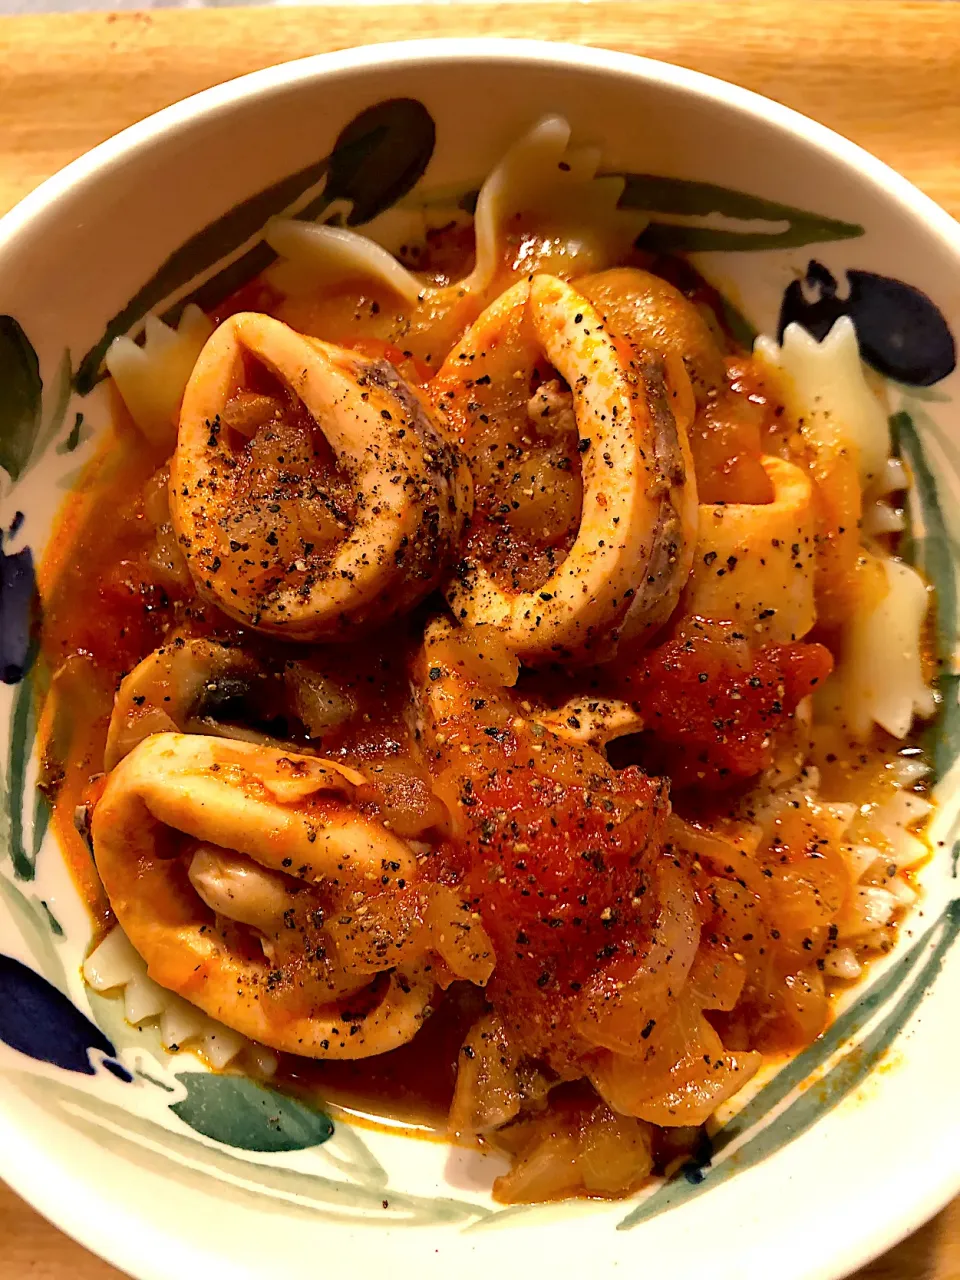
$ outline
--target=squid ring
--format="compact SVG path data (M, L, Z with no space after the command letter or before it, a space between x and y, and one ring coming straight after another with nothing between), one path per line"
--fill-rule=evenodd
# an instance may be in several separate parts
M351 802L355 789L366 781L362 774L342 764L238 741L188 734L158 733L144 740L114 768L94 815L94 840L100 862L99 830L103 848L127 859L138 841L134 820L143 822L144 840L154 841L158 822L202 841L243 851L271 870L284 871L291 865L299 879L312 880L367 874L390 880L416 875L416 857L405 842L374 820L357 812ZM110 822L123 829L122 839L111 832Z
M754 643L781 644L800 639L810 631L816 619L815 597L816 526L812 485L807 473L789 462L774 456L764 456L760 461L774 488L774 501L762 504L705 504L700 507L699 533L693 569L682 606L685 614L714 619L732 619Z
M175 734L156 734L137 745L112 772L93 818L93 843L98 870L121 927L148 965L149 976L242 1034L281 1050L314 1057L357 1058L388 1051L412 1038L426 1013L436 985L421 957L407 972L397 970L364 977L333 970L308 1011L290 1011L273 999L271 961L230 945L213 924L204 884L217 888L209 864L227 867L219 889L228 893L231 862L246 861L274 895L292 895L311 883L347 881L348 886L372 881L376 890L416 874L416 858L404 842L344 802L362 776L344 766L236 742ZM178 834L199 841L199 874L192 865L186 878L174 841Z
M579 529L568 555L537 590L511 594L501 588L481 563L464 560L446 591L455 616L468 625L487 624L503 630L507 645L526 661L596 662L612 655L621 640L639 636L663 623L675 606L691 567L697 516L695 480L688 444L672 413L659 367L612 341L593 305L568 284L550 275L537 275L510 288L486 310L446 360L439 381L468 373L471 379L481 378L484 359L525 312L541 349L572 389L580 448L583 495Z
M174 528L198 590L232 617L262 631L296 640L330 639L357 628L378 625L424 598L438 583L455 550L471 501L469 478L456 449L445 440L429 407L386 359L371 359L303 335L264 314L238 313L220 325L202 350L184 394L177 445L171 465L171 510ZM244 489L244 432L230 426L229 405L245 386L248 357L253 357L302 403L326 441L352 505L352 514L344 514L328 496L323 475L311 471L292 482L281 455L269 490L255 495ZM318 509L325 503L338 536L319 545L302 535L281 541L277 534L297 525L310 501ZM253 522L263 536L252 553L244 522Z

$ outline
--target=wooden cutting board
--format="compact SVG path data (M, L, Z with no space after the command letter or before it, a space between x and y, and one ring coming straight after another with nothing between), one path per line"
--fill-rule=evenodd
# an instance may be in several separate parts
M329 6L264 9L162 10L150 13L82 14L0 18L0 214L49 175L109 135L162 107L220 81L287 59L377 41L470 34L553 39L607 47L657 57L718 76L771 96L837 129L891 164L957 217L960 207L960 3L902 0L635 0L631 3L524 3ZM0 1280L106 1280L119 1274L68 1240L0 1185ZM909 1239L859 1274L862 1280L960 1280L960 1200Z

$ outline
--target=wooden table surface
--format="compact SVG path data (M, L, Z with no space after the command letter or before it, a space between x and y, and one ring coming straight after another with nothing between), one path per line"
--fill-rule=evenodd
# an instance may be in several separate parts
M957 217L960 207L960 3L913 0L637 0L625 3L526 3L250 9L164 10L149 13L81 14L0 18L0 213L5 211L47 176L109 135L167 104L223 80L294 57L380 40L467 34L546 38L614 48L672 61L747 86L815 117L866 147L904 174ZM119 1273L65 1238L0 1184L0 1280L104 1280ZM960 1280L960 1200L905 1242L861 1272L858 1280Z

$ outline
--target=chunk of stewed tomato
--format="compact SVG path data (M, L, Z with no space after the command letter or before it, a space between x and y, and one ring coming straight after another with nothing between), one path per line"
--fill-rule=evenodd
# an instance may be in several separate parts
M773 762L775 735L792 720L799 702L830 673L834 660L823 645L798 643L751 650L740 636L715 629L690 632L647 652L619 672L619 687L637 706L645 722L648 751L679 786L724 787L753 777Z
M666 784L633 766L615 774L593 751L579 751L545 733L539 740L525 727L490 737L464 761L459 797L464 816L464 847L469 859L468 884L498 954L498 982L517 990L571 989L617 952L625 937L645 916L645 865L660 846L667 807Z

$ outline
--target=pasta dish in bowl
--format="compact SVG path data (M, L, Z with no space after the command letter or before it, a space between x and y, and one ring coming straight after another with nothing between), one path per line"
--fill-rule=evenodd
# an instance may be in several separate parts
M687 258L645 245L646 211L621 206L624 183L553 114L516 141L469 201L437 200L411 232L383 218L356 232L334 200L320 221L278 216L263 231L276 261L209 308L186 307L175 330L154 319L142 346L121 335L107 349L117 428L64 510L46 558L41 650L52 673L40 723L41 783L97 931L83 974L93 991L124 993L128 1020L163 1017L217 1069L244 1073L339 1114L430 1128L506 1157L493 1197L506 1204L584 1196L618 1198L700 1157L717 1114L830 1026L834 1000L893 946L928 855L929 762L917 733L935 713L936 643L929 582L899 554L911 473L895 447L881 391L861 364L855 321L841 315L818 340L797 323L745 347L725 301ZM130 991L150 994L131 1014Z
M681 1273L811 1280L850 1271L934 1214L957 1189L954 1001L960 988L960 679L957 664L960 460L955 444L957 227L909 184L845 140L769 101L679 68L594 49L486 40L406 43L308 58L223 85L148 119L79 160L0 221L0 829L0 1177L67 1232L139 1280L165 1280L171 1268L244 1280L299 1273L307 1257L432 1279L548 1264L559 1280L634 1262L638 1248Z

